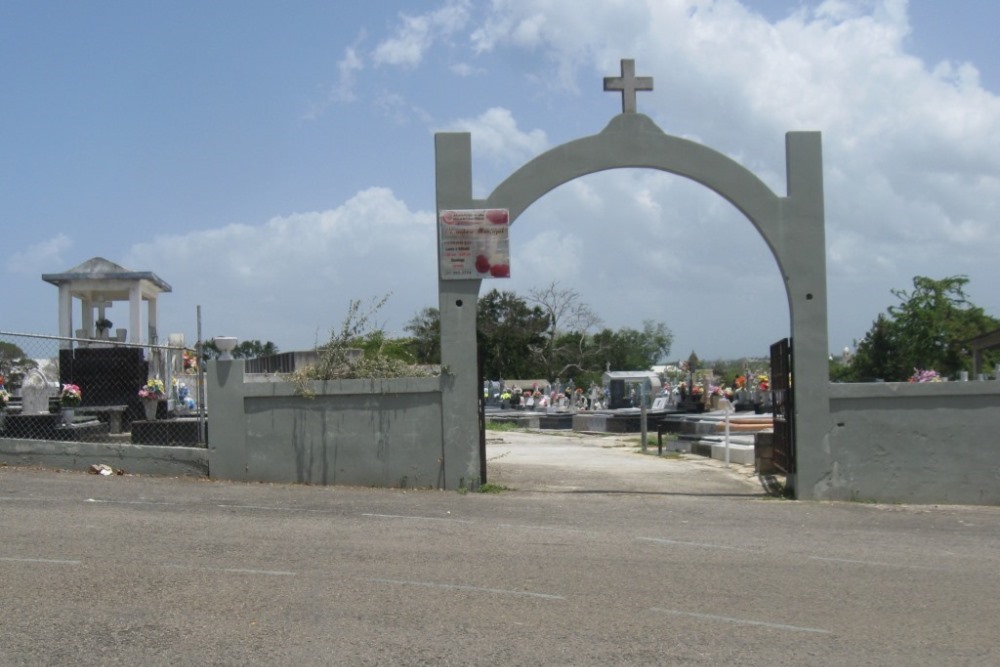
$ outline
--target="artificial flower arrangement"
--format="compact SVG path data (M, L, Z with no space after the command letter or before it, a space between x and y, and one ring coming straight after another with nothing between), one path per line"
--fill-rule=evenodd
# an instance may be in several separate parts
M82 392L78 385L72 384L64 384L60 393L60 404L64 407L75 407L80 405L82 398Z
M742 375L736 377L734 382L737 389L743 389L746 385L746 378Z
M194 351L185 349L182 354L183 362L183 367L184 373L191 374L198 372L198 361Z
M933 369L922 370L914 368L914 374L909 378L909 382L913 383L936 382L941 382L942 380L940 375Z
M163 381L157 378L150 378L144 386L139 390L138 395L142 400L164 400L166 397L165 387Z
M769 387L769 377L765 374L761 374L757 376L757 388L763 391L768 391Z
M9 402L10 396L9 392L4 388L0 386L0 408L5 408Z

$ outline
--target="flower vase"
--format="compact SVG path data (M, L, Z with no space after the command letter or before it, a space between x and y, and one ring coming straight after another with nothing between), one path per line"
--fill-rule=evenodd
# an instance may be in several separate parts
M152 421L156 420L159 401L155 400L144 400L143 403L145 414L146 421Z
M72 425L75 421L75 409L72 407L63 407L61 411L61 420L64 425Z

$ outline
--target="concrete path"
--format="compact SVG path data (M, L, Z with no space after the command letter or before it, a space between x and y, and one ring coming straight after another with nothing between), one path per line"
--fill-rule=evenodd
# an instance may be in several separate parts
M698 456L682 454L658 456L655 433L647 441L647 453L642 454L640 434L595 435L554 431L487 431L487 482L522 491L575 493L601 492L754 497L766 494L752 467L734 464L727 468L722 462Z

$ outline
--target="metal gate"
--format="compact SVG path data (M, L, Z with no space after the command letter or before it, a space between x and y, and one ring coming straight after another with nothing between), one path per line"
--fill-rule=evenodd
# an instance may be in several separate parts
M792 344L790 339L786 338L770 345L770 385L772 396L773 434L773 464L785 474L793 474L795 470L794 421L794 396L792 388Z

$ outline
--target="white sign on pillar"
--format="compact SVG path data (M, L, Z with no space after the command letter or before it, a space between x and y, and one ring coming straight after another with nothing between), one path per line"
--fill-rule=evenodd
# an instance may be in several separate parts
M445 280L510 278L509 213L508 209L469 209L465 210L444 210L439 215L440 271L441 278Z

